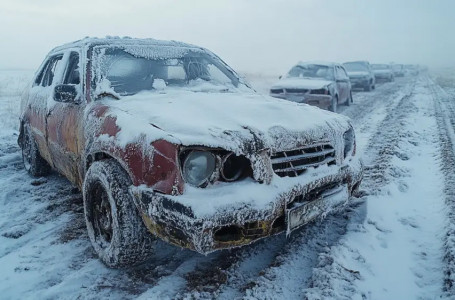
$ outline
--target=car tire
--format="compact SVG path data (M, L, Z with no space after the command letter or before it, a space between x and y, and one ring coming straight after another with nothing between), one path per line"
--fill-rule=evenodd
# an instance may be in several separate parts
M337 111L338 100L338 96L336 96L332 98L332 100L331 104L329 108L329 110L336 113Z
M155 237L147 229L144 224L137 208L129 191L132 182L126 171L113 159L97 161L92 164L86 174L83 186L84 211L88 234L94 249L103 263L112 268L119 268L131 266L144 262L153 254Z
M31 131L30 125L26 124L23 128L23 137L21 145L22 151L22 156L24 167L27 172L34 177L38 177L47 175L50 173L51 169L50 165L47 162L41 155L38 148L35 140Z
M348 98L346 102L346 105L348 106L352 105L350 104L353 103L352 91L351 90Z

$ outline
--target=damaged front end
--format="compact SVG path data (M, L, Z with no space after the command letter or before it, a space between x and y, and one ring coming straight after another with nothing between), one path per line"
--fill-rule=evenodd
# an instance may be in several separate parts
M131 187L131 191L145 223L151 233L172 244L206 254L216 250L243 246L268 236L286 231L287 234L318 217L324 216L330 212L346 204L359 187L363 173L363 167L361 161L353 156L355 149L344 147L349 154L338 153L327 143L318 143L295 150L272 153L265 150L249 157L250 165L237 177L238 173L233 172L235 180L227 180L230 176L222 175L226 160L235 154L220 151L215 156L216 173L222 174L220 178L209 178L203 185L211 184L209 188L200 188L186 184L182 195L168 195L159 193L144 185ZM181 160L182 166L189 152L202 149L183 149Z

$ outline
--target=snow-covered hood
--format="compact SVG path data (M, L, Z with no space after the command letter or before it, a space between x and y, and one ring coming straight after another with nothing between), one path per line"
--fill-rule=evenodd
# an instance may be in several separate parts
M365 71L353 71L351 72L347 72L348 76L351 77L367 77L369 76L369 72Z
M253 93L210 93L174 92L163 94L148 92L128 97L124 97L120 100L107 99L101 100L110 107L106 114L116 118L116 123L120 130L115 138L117 143L124 145L144 137L151 141L162 139L188 146L195 145L201 145L211 147L220 147L240 154L268 148L275 149L290 149L306 144L322 140L329 140L335 143L350 126L348 118L304 104L299 104Z
M291 88L314 89L320 89L325 87L331 84L333 82L332 81L320 79L302 78L283 78L272 86L273 89L280 89L280 88L284 89Z

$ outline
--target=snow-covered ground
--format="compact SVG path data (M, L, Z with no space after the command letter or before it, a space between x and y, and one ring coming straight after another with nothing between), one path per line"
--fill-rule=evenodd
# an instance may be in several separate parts
M282 234L239 249L218 252L205 256L159 242L156 255L143 265L127 270L110 270L97 260L85 231L81 194L67 180L57 174L37 179L29 177L23 168L17 140L17 121L21 89L33 75L33 71L0 71L0 299L11 299L269 299L448 299L455 298L455 181L455 86L451 72L433 78L425 74L414 77L399 78L396 82L378 85L376 91L355 93L353 106L340 108L339 112L352 118L356 129L358 155L362 156L366 165L365 179L361 186L363 197L353 202L347 210L313 223L291 235L289 240ZM245 74L257 91L265 93L278 76Z

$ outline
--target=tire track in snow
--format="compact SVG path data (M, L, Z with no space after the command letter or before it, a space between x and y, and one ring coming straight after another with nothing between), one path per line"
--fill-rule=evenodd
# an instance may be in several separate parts
M441 170L444 175L444 185L445 201L447 208L447 221L444 245L444 261L445 265L444 276L444 287L443 291L445 297L455 297L455 201L455 131L455 99L445 92L441 87L437 85L429 78L427 87L432 90L439 131L439 137L441 150L441 159L440 166Z
M362 189L368 191L368 194L374 194L379 192L384 185L386 185L389 179L390 173L401 172L398 170L394 170L391 160L395 155L399 157L403 155L399 150L398 144L402 139L406 137L405 128L405 121L407 117L412 111L416 109L412 102L411 98L415 87L415 81L404 89L405 93L400 97L399 102L387 109L388 113L384 119L377 128L375 133L370 137L369 142L364 152L365 173L362 185ZM358 293L353 282L360 279L360 273L355 270L351 270L343 266L335 257L332 249L328 247L319 254L317 266L314 267L313 271L303 298L306 299L318 299L322 298L337 299L351 299L353 295ZM364 210L364 216L359 213L352 216L352 221L346 225L348 231L363 231L362 225L365 221L367 207L366 202L359 208ZM361 263L365 263L365 258L355 249L349 249L353 257ZM380 231L385 229L378 227ZM366 295L362 295L366 299Z
M216 264L209 268L203 268L187 275L200 277L198 284L187 288L187 293L183 294L182 298L194 297L228 299L234 297L268 297L268 290L293 291L289 294L279 294L274 296L297 298L303 296L303 287L307 285L312 273L311 269L317 265L319 254L327 251L346 231L347 223L352 222L357 223L362 221L366 213L364 204L361 200L353 203L349 209L329 216L325 219L305 227L299 231L287 242L283 236L281 242L277 245L275 240L266 240L259 246L254 245L243 248L239 260L221 257L220 264ZM343 112L350 112L350 116L357 116L364 122L379 109L386 107L388 112L384 117L388 120L381 123L380 129L374 135L376 139L372 138L368 140L378 140L377 136L382 133L381 129L385 127L384 122L389 126L396 120L386 116L397 111L397 107L401 107L408 97L409 99L415 83L404 80L395 85L389 86L389 90L383 94L362 94L365 98L356 106L347 107ZM277 277L273 271L286 268L293 269L296 265L303 270L294 276L287 277L275 284ZM214 274L213 270L223 282L213 282L211 277L203 274ZM260 261L260 265L255 265L251 262ZM206 285L211 285L207 290ZM360 121L354 119L354 123ZM379 93L383 92L378 88ZM372 109L373 105L377 109Z

